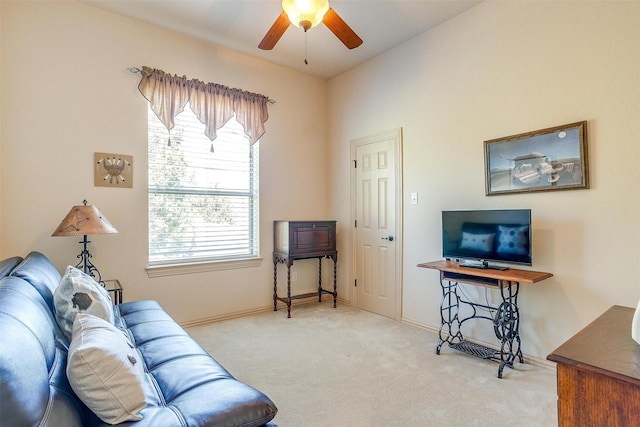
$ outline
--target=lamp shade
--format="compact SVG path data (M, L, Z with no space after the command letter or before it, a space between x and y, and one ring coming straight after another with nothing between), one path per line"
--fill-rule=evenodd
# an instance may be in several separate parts
M320 23L329 9L329 5L328 0L282 0L282 7L292 24L302 28L306 31L310 28L314 27Z
M109 221L106 217L104 217L97 207L93 205L86 205L86 200L84 205L73 206L70 211L51 236L76 236L81 235L110 234L117 233L116 229Z

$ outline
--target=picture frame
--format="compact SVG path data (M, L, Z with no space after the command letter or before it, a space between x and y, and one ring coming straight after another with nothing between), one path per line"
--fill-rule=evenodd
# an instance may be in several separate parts
M102 187L125 188L133 188L133 157L129 155L95 152L94 155L94 185Z
M487 196L506 194L559 190L589 189L587 122L582 121L485 141L484 142L485 170L485 188Z

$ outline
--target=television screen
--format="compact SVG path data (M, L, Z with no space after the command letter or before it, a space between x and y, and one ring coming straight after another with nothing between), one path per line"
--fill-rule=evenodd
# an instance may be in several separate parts
M480 261L479 266L487 268L490 262L525 265L532 266L531 209L507 209L505 210L486 210L442 211L442 251L445 258L457 260L469 260Z

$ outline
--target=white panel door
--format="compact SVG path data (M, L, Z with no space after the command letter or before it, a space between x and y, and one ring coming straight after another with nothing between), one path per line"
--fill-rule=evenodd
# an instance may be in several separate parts
M396 213L396 206L398 197L397 154L400 134L400 130L354 141L355 161L355 222L355 297L356 305L363 309L392 318L399 318L399 295L397 278L399 240Z

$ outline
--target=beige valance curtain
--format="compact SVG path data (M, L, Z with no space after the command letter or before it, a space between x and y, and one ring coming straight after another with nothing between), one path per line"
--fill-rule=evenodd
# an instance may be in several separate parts
M143 96L149 101L150 107L170 132L175 125L175 117L182 112L188 101L197 118L206 126L205 135L213 141L216 137L217 130L223 126L229 119L235 115L237 121L242 124L246 135L250 138L251 144L255 143L265 132L264 124L268 118L267 104L269 100L266 96L220 85L168 74L163 71L144 66L141 71L142 77L138 87Z

